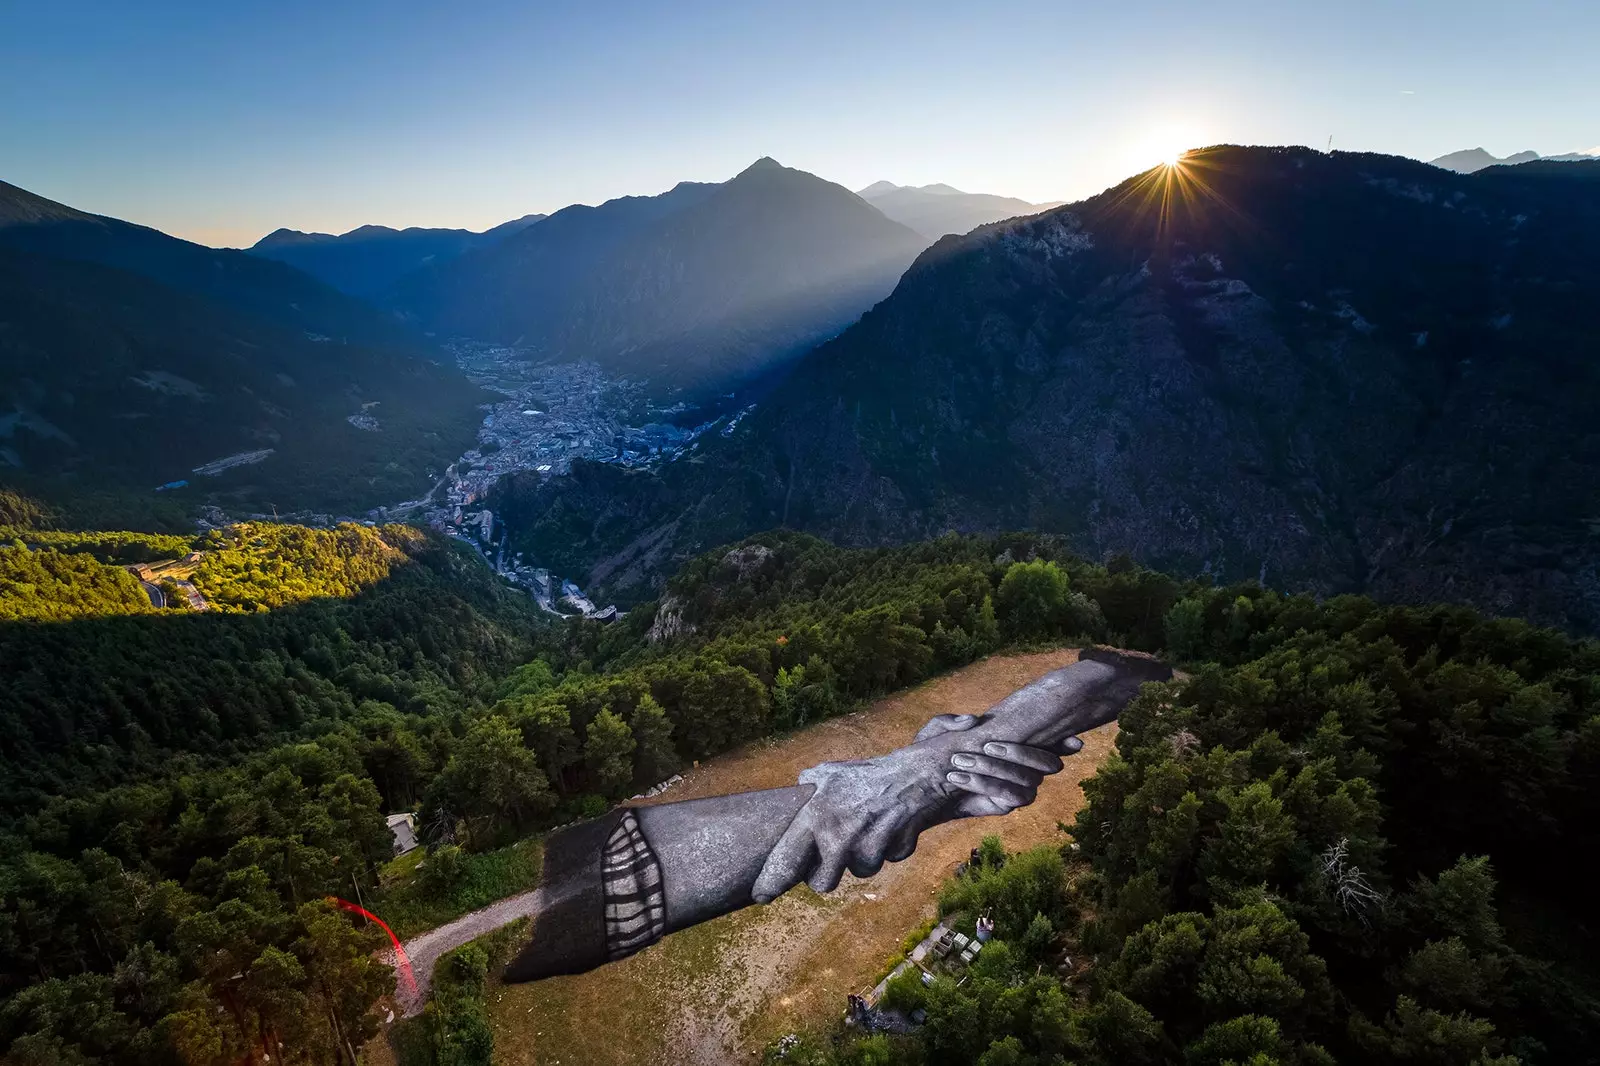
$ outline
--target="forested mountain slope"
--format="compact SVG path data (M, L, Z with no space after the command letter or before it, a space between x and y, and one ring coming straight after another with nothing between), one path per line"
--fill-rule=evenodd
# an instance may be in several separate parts
M1461 176L1397 157L1222 146L1192 154L1177 168L1155 170L1083 203L941 240L909 270L893 295L842 336L810 353L783 386L734 436L649 479L589 467L544 485L513 481L500 500L515 538L561 567L591 566L593 582L626 591L711 543L779 522L862 545L960 530L1028 527L1059 532L1091 557L1123 551L1177 573L1261 577L1295 588L1366 591L1385 600L1454 599L1583 629L1600 628L1600 562L1594 534L1600 443L1592 413L1600 396L1590 304L1600 288L1600 163L1533 164Z
M240 253L200 247L145 228L72 210L9 186L0 186L0 476L56 501L104 492L148 496L157 485L188 479L187 500L242 504L250 509L362 509L411 497L472 442L484 394L439 360L441 354L403 324L286 266ZM211 475L194 470L216 460L266 450L253 462Z
M682 184L661 196L622 198L596 207L570 207L489 249L469 254L400 281L392 301L430 330L528 346L547 356L598 361L614 373L706 388L750 378L844 327L888 292L927 241L840 186L765 158L722 185Z

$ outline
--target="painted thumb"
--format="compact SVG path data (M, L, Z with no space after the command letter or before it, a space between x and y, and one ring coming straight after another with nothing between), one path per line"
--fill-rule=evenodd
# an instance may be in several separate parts
M978 721L978 717L968 714L948 714L936 716L920 729L914 740L919 741L950 732L966 731L974 727Z

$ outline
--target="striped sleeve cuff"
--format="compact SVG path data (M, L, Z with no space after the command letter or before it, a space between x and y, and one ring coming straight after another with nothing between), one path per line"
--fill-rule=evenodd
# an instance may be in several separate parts
M624 809L621 818L605 842L601 866L604 903L605 943L608 961L624 958L659 940L665 931L665 912L660 867L631 810Z

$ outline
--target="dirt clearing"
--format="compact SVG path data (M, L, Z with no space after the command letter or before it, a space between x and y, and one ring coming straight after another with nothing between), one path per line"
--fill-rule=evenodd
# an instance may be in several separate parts
M785 1032L825 1025L843 1013L846 993L861 990L877 978L907 932L933 914L938 887L986 833L997 833L1012 850L1061 838L1055 823L1071 819L1083 801L1079 785L1110 752L1116 726L1110 725L1084 736L1085 749L1042 786L1036 803L1006 817L958 820L924 833L914 856L864 881L847 874L837 890L820 897L802 886L767 907L752 907L673 935L640 954L590 973L488 989L497 1063L620 1066L647 1063L719 1064L753 1060L767 1041ZM801 770L824 761L868 757L904 745L935 714L980 712L1010 692L1078 657L1075 649L994 657L881 701L865 711L823 723L781 740L758 742L703 764L654 803L790 785Z

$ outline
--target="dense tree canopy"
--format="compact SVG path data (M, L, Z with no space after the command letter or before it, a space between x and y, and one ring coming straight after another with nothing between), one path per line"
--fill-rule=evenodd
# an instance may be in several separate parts
M251 525L208 535L194 580L220 607L207 613L93 607L92 591L135 552L172 546L109 533L24 540L18 566L49 566L80 618L0 622L0 820L0 1053L25 1063L223 1063L266 1052L305 1062L348 1061L374 1028L369 1007L390 977L370 956L377 942L322 899L357 893L411 932L526 885L539 865L515 840L658 783L687 761L816 720L1008 645L1090 639L1170 652L1189 665L1189 680L1146 693L1124 716L1117 754L1093 781L1071 847L1004 859L998 845L942 898L951 915L992 914L1000 938L966 985L904 990L929 1012L916 1036L804 1051L843 1060L1019 1063L1429 1061L1567 1062L1595 1036L1592 957L1567 856L1591 846L1600 784L1600 651L1553 633L1450 608L1386 608L1352 597L1319 603L1246 586L1212 590L1121 563L1086 565L1043 537L947 538L891 550L843 550L797 534L769 534L695 560L650 603L612 624L550 620L465 553L409 530ZM482 1061L481 973L469 957L431 1031L436 1061ZM386 812L414 810L431 851L418 877L392 881Z
M1090 781L1069 844L979 863L945 888L940 907L957 921L992 915L997 936L963 985L946 979L896 989L899 1005L926 1010L926 1024L910 1037L773 1047L770 1060L792 1062L1319 1064L1338 1062L1487 1064L1591 1062L1600 1031L1600 973L1589 919L1592 890L1573 863L1595 847L1596 728L1600 725L1600 646L1453 607L1385 608L1353 596L1323 602L1239 587L1193 590L1167 610L1168 645L1189 661L1190 678L1150 688L1121 716L1116 752Z

